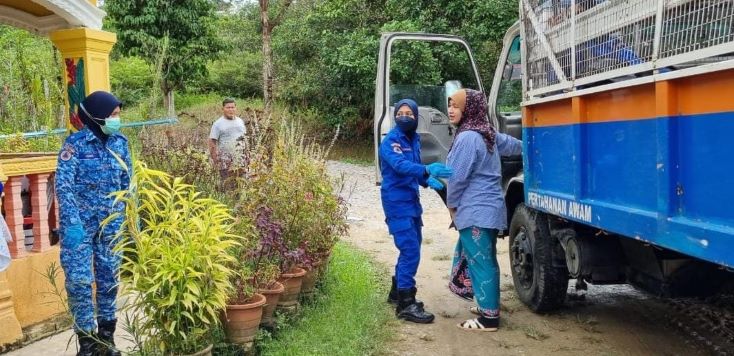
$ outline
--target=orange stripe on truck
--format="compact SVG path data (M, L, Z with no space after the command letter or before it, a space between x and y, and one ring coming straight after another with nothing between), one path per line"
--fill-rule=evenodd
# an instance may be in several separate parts
M585 123L595 123L652 119L669 116L695 115L722 112L734 112L734 70L718 72L624 88L590 94L527 106L523 108L523 123L525 127L537 127L558 126Z

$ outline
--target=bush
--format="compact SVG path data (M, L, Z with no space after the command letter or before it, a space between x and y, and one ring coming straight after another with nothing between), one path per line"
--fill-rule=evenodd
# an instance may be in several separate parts
M285 246L278 259L281 271L284 272L298 266L310 268L326 259L338 238L346 232L346 211L345 204L334 189L335 182L327 175L325 161L326 151L316 143L308 140L302 134L300 128L291 122L284 120L272 128L267 124L262 124L249 142L244 143L239 166L235 168L238 178L238 211L250 216L255 217L264 206L272 209L272 220L282 223L282 236Z
M20 134L16 134L4 139L0 139L0 152L7 153L18 153L41 152L56 152L60 150L63 140L62 136L50 134L47 136L39 138L27 139Z
M154 82L154 72L151 66L141 58L137 57L123 57L110 61L110 80L113 93L128 107L132 107L140 103L150 95Z
M3 68L0 72L0 131L7 132L24 132L42 130L52 128L63 127L64 123L60 118L65 111L63 105L66 92L58 54L50 40L33 34L28 31L0 24L0 63L3 63Z
M210 343L212 331L219 322L220 313L224 308L231 289L229 278L232 272L229 266L236 260L227 252L242 242L241 238L231 234L233 222L227 207L212 199L203 197L191 186L162 172L150 169L140 162L136 162L130 190L116 193L116 201L125 204L124 217L116 250L124 255L121 270L129 297L128 314L137 319L131 328L139 350L144 354L190 354L200 350ZM119 218L121 213L116 213L107 218L103 224Z
M221 59L214 61L208 65L209 75L202 85L202 90L215 92L220 94L225 97L262 97L262 55L258 52L253 53L249 52L242 52L227 56Z

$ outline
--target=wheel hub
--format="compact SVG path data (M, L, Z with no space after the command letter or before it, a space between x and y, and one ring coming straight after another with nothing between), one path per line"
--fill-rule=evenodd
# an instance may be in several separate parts
M580 253L580 247L575 239L572 238L567 241L566 246L566 262L569 273L572 277L577 278L580 274L581 270Z
M513 258L512 267L514 272L517 276L523 288L530 288L533 281L533 264L532 245L524 227L522 227L515 237L511 251Z

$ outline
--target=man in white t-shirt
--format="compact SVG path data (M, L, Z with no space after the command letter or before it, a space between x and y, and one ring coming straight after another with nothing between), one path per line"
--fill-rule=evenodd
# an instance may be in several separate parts
M211 158L214 164L219 170L223 179L226 179L228 171L237 153L237 146L238 140L246 134L246 127L244 121L240 118L236 116L236 104L234 99L228 98L223 101L223 108L222 106L223 115L214 122L212 126L209 138L209 149Z

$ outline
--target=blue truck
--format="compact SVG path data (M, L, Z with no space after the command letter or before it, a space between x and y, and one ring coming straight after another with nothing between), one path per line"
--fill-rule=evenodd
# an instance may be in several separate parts
M627 1L575 0L553 1L521 0L519 21L507 31L491 87L485 92L470 45L459 36L421 33L385 33L381 39L376 81L374 126L376 165L378 145L392 126L391 106L398 98L413 97L419 102L423 163L445 161L455 130L448 122L446 100L456 88L471 88L488 93L488 119L500 131L524 140L523 156L503 158L503 182L510 226L507 235L514 286L519 297L532 311L543 312L562 306L572 279L580 292L587 284L629 284L661 296L698 296L714 294L734 285L734 164L729 160L734 153L734 6L730 1L702 0L631 0ZM424 53L429 75L415 75L421 64L415 60L405 64L406 53ZM377 183L381 180L377 166Z

